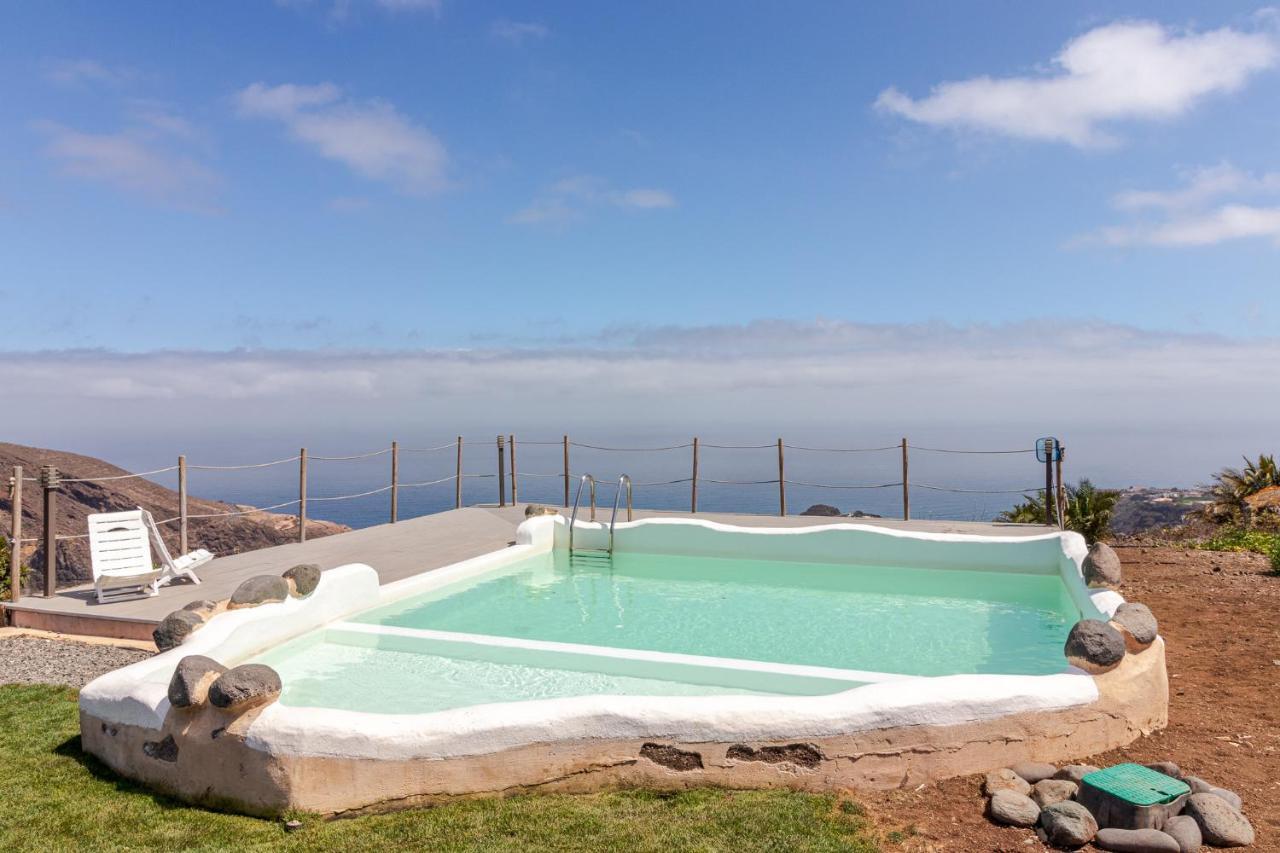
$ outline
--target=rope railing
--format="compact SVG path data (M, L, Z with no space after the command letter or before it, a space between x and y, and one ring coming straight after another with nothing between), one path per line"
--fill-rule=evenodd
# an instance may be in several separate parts
M862 453L867 452L896 451L901 449L901 444L879 447L849 448L817 447L811 447L788 444L784 444L784 448L808 452ZM775 445L767 445L771 448Z
M778 514L787 515L787 488L848 491L902 489L902 518L910 519L910 490L963 495L1010 495L1054 492L1055 480L1057 500L1050 502L1061 524L1063 494L1060 444L1054 439L1040 439L1034 448L1002 449L945 448L910 444L907 439L888 445L846 446L791 444L778 440L760 444L704 442L695 437L691 441L655 446L608 445L572 440L567 434L558 439L520 439L513 435L496 437L496 471L463 471L464 450L474 451L489 444L460 437L443 444L404 448L392 441L389 446L347 455L310 455L305 448L292 455L267 461L231 464L191 464L181 455L177 464L138 472L62 478L53 466L42 466L40 476L29 475L16 466L11 480L11 532L2 535L18 548L35 542L61 542L87 539L89 534L61 534L57 532L56 494L62 484L119 482L177 473L179 513L155 522L160 525L178 525L180 548L188 550L188 523L284 511L296 512L299 542L307 540L307 505L336 503L389 494L390 523L397 522L399 491L454 483L454 507L462 508L466 481L494 481L498 506L516 505L520 482L563 480L563 502L568 505L571 480L581 473L582 462L572 465L571 450L630 454L691 452L689 474L668 479L633 483L636 488L689 487L689 513L697 513L699 485L740 487L773 486L778 490ZM1022 488L969 488L910 480L908 460L910 452L987 456L1032 454L1045 465L1045 485ZM187 508L188 474L193 471L232 472L269 469L292 464L298 465L298 497L269 505L190 513ZM901 453L901 477L889 482L831 482L787 477L786 450L808 454ZM306 476L309 462L341 463L390 456L390 483L347 494L310 495ZM699 453L703 450L770 451L776 454L777 476L761 479L710 478L699 472ZM456 453L453 473L433 479L404 482L400 475L401 454L437 454L448 451ZM29 483L40 484L46 505L43 536L21 536L23 486ZM517 447L557 448L564 454L562 471L517 471ZM55 585L53 549L45 548L45 595L51 595Z
M692 442L675 445L655 447L612 447L595 445L571 441L568 445L575 447L601 451L618 452L659 452L683 449L692 447Z
M192 470L220 470L224 471L235 470L239 470L260 469L298 461L301 459L300 455L296 454L292 456L267 462L257 463L222 465L203 465L193 464L186 466Z
M992 455L1011 454L1036 453L1036 448L1031 448L1004 450L985 450L963 449L953 449L924 447L916 445L907 445L909 449L928 452L958 454L981 455Z
M392 449L389 447L378 450L359 454L344 456L329 456L309 455L309 459L313 461L350 461L371 458L391 453Z

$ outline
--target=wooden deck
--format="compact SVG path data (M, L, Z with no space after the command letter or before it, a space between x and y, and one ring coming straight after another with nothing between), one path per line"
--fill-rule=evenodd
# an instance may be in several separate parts
M195 599L225 600L244 579L261 574L277 574L298 563L317 563L323 570L358 562L373 566L384 584L506 547L514 542L516 526L524 519L524 504L512 507L475 506L348 532L301 543L288 544L215 559L198 570L203 583L196 585L179 582L161 588L159 595L98 604L91 585L68 588L47 599L38 595L24 597L18 604L6 604L11 626L103 637L149 640L156 624L170 612ZM973 522L855 519L859 522L901 529L978 534L1037 535L1048 529L1040 526ZM771 516L699 513L698 518L737 525L767 527L794 527L846 522L854 519L805 516ZM635 517L690 517L688 513L635 510Z

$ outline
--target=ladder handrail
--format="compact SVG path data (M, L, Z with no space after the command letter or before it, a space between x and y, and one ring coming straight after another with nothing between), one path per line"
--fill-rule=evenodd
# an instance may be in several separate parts
M625 486L626 498L627 522L633 521L633 484L629 475L623 474L619 477L615 494L610 521L607 554L612 554L614 542L614 529L616 522L619 503ZM574 550L574 534L583 485L590 483L589 495L591 512L590 519L594 523L596 514L596 489L597 483L593 475L587 473L580 476L569 524L568 551L571 557Z
M619 479L614 501L609 529L609 553L612 554L614 541L614 527L616 520L619 500L625 483L627 500L627 522L632 521L632 481L628 474L622 474Z
M590 481L590 520L595 522L596 508L596 479L588 473L581 476L575 495L574 503L569 526L569 553L572 555L574 530L579 506L582 488L586 482Z

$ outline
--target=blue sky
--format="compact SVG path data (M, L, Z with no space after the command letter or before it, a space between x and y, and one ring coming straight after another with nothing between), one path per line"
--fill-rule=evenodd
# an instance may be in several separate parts
M985 4L494 3L409 0L226 4L9 3L0 61L0 287L11 317L9 370L30 372L22 354L46 349L84 375L76 350L91 349L102 375L68 405L109 387L111 399L178 401L241 400L309 387L320 400L337 354L356 352L373 395L397 358L570 369L601 353L641 361L639 389L712 362L718 368L779 352L841 367L903 358L944 388L937 362L978 367L996 355L1063 366L1110 354L1111 398L1141 397L1145 424L1168 418L1160 394L1182 384L1154 385L1141 364L1216 365L1200 373L1206 391L1272 351L1278 309L1280 14L1255 3ZM209 375L226 378L222 396L171 377L173 351L204 353ZM1014 411L1029 430L1056 417L1051 399L1028 416L1013 392L968 419L977 424ZM414 388L427 397L498 378L441 379L433 366ZM820 423L829 386L817 379L799 420ZM853 400L910 408L902 399L844 385ZM970 378L972 392L1000 396L990 378ZM426 417L424 411L390 407L385 420ZM33 411L54 411L41 390L31 389ZM281 373L240 362L257 353ZM743 407L770 398L755 384Z

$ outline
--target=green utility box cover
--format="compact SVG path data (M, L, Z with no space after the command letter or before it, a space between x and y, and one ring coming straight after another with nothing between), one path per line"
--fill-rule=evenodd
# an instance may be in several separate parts
M1096 771L1083 777L1083 783L1134 805L1145 806L1169 803L1181 796L1190 793L1190 788L1186 783L1139 764L1127 763Z
M1138 764L1126 763L1084 775L1077 796L1077 801L1093 814L1100 827L1132 829L1162 829L1166 821L1180 811L1190 793L1190 788L1186 783Z

